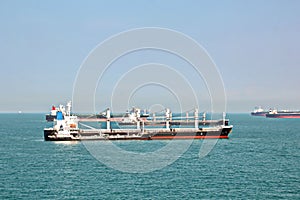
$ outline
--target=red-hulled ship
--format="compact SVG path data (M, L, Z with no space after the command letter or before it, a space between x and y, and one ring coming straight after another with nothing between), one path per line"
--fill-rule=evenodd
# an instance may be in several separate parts
M300 118L300 111L295 111L283 110L277 111L275 108L274 110L270 110L266 115L267 118Z

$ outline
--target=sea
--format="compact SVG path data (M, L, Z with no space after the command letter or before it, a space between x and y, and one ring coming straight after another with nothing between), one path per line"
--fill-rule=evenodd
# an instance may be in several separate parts
M250 116L250 114L228 114L227 116L234 127L229 139L218 139L209 154L203 157L199 157L199 151L204 142L203 140L193 140L187 150L171 163L157 170L146 172L127 172L110 166L93 156L82 142L46 142L43 138L43 128L47 126L44 114L0 114L0 199L300 199L300 119L272 119ZM116 141L112 143L124 151L141 152L155 152L173 141L157 141ZM102 140L98 143L105 145ZM135 164L131 163L134 169Z

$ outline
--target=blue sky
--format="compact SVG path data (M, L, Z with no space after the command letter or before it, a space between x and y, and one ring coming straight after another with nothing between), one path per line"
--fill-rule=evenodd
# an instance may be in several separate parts
M26 1L0 0L0 67L2 75L0 81L1 89L0 112L15 112L19 110L26 112L47 112L52 104L63 103L72 98L73 84L78 70L83 61L92 49L101 42L114 34L134 28L149 27L160 27L172 29L183 33L193 38L206 49L218 67L224 82L227 98L227 112L247 112L257 105L261 105L266 108L273 107L285 109L300 109L300 55L300 1L294 0L240 1L105 1Z

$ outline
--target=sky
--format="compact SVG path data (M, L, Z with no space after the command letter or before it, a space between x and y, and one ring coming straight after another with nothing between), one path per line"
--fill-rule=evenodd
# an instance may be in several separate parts
M175 30L192 38L200 44L208 53L218 68L224 84L227 100L227 112L248 112L259 105L267 109L274 107L280 109L300 109L300 55L300 1L295 0L237 1L239 0L209 1L140 0L126 1L72 1L62 0L42 1L0 0L0 65L1 73L0 86L1 90L0 107L0 112L48 112L52 104L64 103L72 99L73 87L81 65L90 53L97 45L113 35L132 29L147 27L158 27ZM144 51L128 58L123 58L124 67L119 60L111 70L110 74L114 76L120 75L126 64L130 70L130 63L139 64L154 62L171 65L181 65L175 69L192 82L197 80L191 73L187 74L189 66L185 63L164 53L156 56L157 52ZM164 107L175 102L171 90L167 91L153 85L144 88L144 93L139 88L133 95L136 99L125 100L133 104L143 104L139 106L150 107L159 103ZM210 109L206 102L209 95L203 82L196 89L200 110ZM97 109L105 109L111 102L100 101L110 95L110 91L96 93ZM152 99L144 95L150 93L157 96ZM107 85L116 83L108 80ZM123 101L120 97L115 103ZM164 93L170 93L169 97ZM114 81L118 80L117 76Z

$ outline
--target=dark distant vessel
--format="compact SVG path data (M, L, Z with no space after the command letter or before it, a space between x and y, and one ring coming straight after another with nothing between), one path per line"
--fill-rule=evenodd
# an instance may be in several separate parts
M275 109L270 109L270 110L266 115L267 118L300 118L300 111L295 111L285 110L281 110L279 111Z
M51 110L49 114L46 115L46 120L49 121L54 121L54 119L56 119L57 112L59 111L59 108L57 108L53 105Z
M267 116L265 115L269 112L267 111L266 111L260 107L255 107L255 108L251 113L252 116Z

